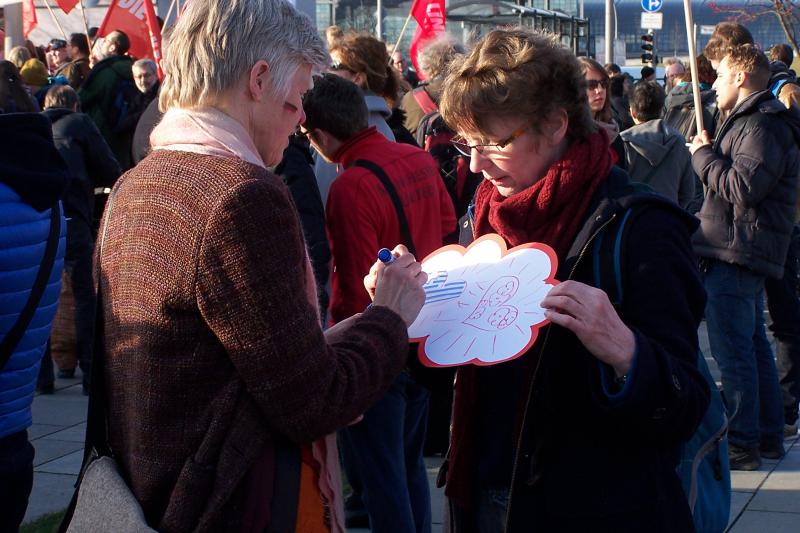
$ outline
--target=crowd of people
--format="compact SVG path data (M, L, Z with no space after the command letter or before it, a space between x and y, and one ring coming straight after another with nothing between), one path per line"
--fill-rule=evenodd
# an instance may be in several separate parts
M756 470L764 459L784 456L784 438L797 434L800 393L800 93L790 46L777 44L764 53L739 23L719 24L692 71L676 58L667 61L663 81L649 68L636 81L616 65L576 56L552 35L511 28L494 30L469 46L446 34L423 44L413 70L402 53L371 35L329 27L323 34L286 0L193 0L166 33L163 62L129 57L129 36L117 30L100 39L82 34L14 48L0 67L0 133L18 141L0 145L0 494L0 531L16 531L24 517L33 481L33 448L28 439L33 393L53 394L55 377L81 376L91 406L84 473L98 454L112 457L142 524L160 531L268 531L341 532L358 525L380 532L430 532L434 521L424 454L445 455L437 483L445 488L445 531L457 533L516 531L694 531L696 511L675 468L717 393L705 378L697 331L704 319L729 421L726 469ZM498 234L509 248L537 241L551 247L558 259L557 284L542 301L549 324L523 356L497 365L434 369L421 366L407 332L426 300L421 259L446 244L468 245L486 234ZM97 509L75 500L63 523L90 523ZM613 264L616 292L605 283L604 263ZM767 340L766 305L777 354ZM391 249L391 260L375 260L380 248ZM694 109L695 86L703 109Z

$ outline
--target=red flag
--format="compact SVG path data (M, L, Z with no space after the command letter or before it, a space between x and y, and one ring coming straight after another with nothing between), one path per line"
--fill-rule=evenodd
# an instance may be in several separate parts
M417 60L418 50L421 45L445 31L445 0L414 0L411 10L411 14L417 22L418 26L411 41L410 50L410 57L420 79L425 79L417 64Z
M56 0L56 2L61 9L68 15L72 9L78 4L79 0Z
M33 0L24 0L23 5L22 21L23 29L23 35L27 38L31 31L37 26L38 22L34 5Z
M161 34L156 18L153 6L150 0L113 0L98 31L98 36L104 37L116 30L122 31L127 35L130 41L129 55L138 59L149 58L159 62L161 58Z
M156 62L158 75L159 79L163 79L163 74L160 63L162 58L161 49L161 44L162 38L161 31L152 2L145 0L146 16L146 20L151 47L152 55L152 59Z

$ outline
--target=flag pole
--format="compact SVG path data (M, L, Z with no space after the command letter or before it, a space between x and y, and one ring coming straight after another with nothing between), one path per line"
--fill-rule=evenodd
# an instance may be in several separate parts
M692 80L693 100L694 100L697 135L704 130L701 98L699 84L696 47L696 42L694 38L694 27L691 4L691 0L684 0L684 5L689 54L690 69Z
M93 56L92 51L93 45L89 35L89 29L84 9L83 0L79 0L79 5L86 36L87 44L89 48L89 60L90 66L92 66L93 60Z
M163 20L164 22L165 28L168 23L170 17L176 5L177 0L172 0L172 1L166 15ZM177 19L177 15L176 13L176 17Z
M398 38L394 46L390 55L390 65L391 63L391 58L398 48L401 42L403 36L409 24L412 17L411 11L406 19L400 33ZM413 9L413 4L412 7Z
M67 43L69 43L69 40L63 28L58 20L55 15L48 1L49 0L43 0L46 7L58 29L61 33Z

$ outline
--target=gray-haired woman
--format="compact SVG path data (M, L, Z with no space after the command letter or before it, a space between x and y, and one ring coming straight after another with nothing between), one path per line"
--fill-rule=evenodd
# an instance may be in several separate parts
M151 136L153 152L118 182L106 222L105 241L99 254L100 284L104 302L106 372L111 448L150 525L161 531L343 531L335 439L323 438L356 418L381 396L406 363L407 329L423 303L425 274L402 246L392 266L375 266L365 282L374 297L372 307L324 335L319 325L314 284L298 219L284 184L265 168L278 162L296 125L304 120L301 97L311 84L311 74L326 67L328 56L316 29L285 0L193 0L174 28L164 56L165 78L159 100L165 116Z

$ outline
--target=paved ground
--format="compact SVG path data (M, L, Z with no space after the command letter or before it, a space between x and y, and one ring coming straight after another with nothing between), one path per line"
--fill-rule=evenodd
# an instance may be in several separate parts
M28 432L36 449L34 486L26 518L28 522L45 514L65 508L69 500L81 461L85 427L87 400L82 394L80 382L78 378L71 380L57 380L55 395L36 396L33 407L33 425ZM800 530L800 446L796 437L786 441L787 455L780 461L765 460L761 470L753 472L732 472L733 490L730 533L795 533ZM442 491L435 488L433 482L441 460L430 457L427 462L431 485L435 531L440 531L443 501ZM701 346L708 354L708 344L704 329L701 327ZM706 358L717 380L718 372L712 359ZM363 532L368 530L350 530Z

